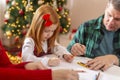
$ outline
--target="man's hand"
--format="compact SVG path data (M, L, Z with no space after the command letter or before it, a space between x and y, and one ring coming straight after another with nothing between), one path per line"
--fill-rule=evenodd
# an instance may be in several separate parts
M85 45L79 44L81 43L77 43L73 45L71 49L71 53L75 56L80 55L84 55L86 50L86 49Z
M95 70L103 70L104 71L113 65L113 64L118 65L119 63L119 62L118 58L114 55L107 55L103 56L97 57L93 59L88 61L87 64L88 65L90 69Z

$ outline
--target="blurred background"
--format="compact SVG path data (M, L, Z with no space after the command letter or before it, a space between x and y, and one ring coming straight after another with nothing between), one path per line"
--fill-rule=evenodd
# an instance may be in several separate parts
M55 2L59 1L60 2L55 4L64 3L66 4L62 4L64 5L58 8L61 9L61 10L65 8L67 8L69 11L68 15L70 20L70 30L69 28L67 35L66 33L61 35L60 36L59 40L62 45L66 46L68 44L69 40L70 36L71 38L70 34L76 32L76 30L79 26L79 25L85 21L99 17L100 15L104 13L104 11L106 4L107 0L33 0L35 1L39 1L39 4L42 4L42 1L47 2L47 1L51 1ZM8 7L10 7L9 3L11 2L12 5L15 5L15 1L20 1L18 0L1 0L0 7L0 28L5 22L5 14ZM0 29L0 35L3 40L4 40L4 44L9 45L11 41L12 40L7 40L6 36L5 38L4 36L5 36L2 29L1 31ZM27 5L28 3L28 1L33 1L31 0L24 0L22 1L27 1Z
M43 4L47 3L48 4L52 6L57 12L59 16L61 25L60 34L58 38L58 42L62 45L66 47L70 41L73 37L76 31L80 24L84 22L84 21L88 21L88 20L96 18L103 14L104 14L104 10L107 2L109 0L1 0L0 5L0 37L5 48L9 53L16 54L17 51L17 54L20 50L21 52L22 43L24 39L25 35L26 34L28 29L29 29L32 18L36 9Z

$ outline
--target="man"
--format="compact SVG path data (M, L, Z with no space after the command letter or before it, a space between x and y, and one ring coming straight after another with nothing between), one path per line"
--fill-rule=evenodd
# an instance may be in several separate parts
M120 0L109 0L105 10L105 14L96 19L86 22L80 26L73 39L68 46L67 50L68 49L75 57L75 55L84 56L92 58L94 58L86 63L89 67L90 69L97 70L101 69L104 70L108 69L108 68L114 64L115 65L119 66L120 58Z

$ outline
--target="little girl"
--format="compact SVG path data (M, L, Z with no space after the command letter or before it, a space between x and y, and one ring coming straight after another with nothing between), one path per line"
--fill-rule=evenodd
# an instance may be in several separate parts
M51 7L47 5L43 5L37 9L35 13L30 27L26 35L26 36L22 49L22 57L23 61L33 61L37 62L40 61L45 65L47 64L49 66L56 66L60 64L60 58L64 58L66 61L71 62L72 62L73 58L73 56L67 51L65 47L62 46L57 43L56 39L59 33L60 25L58 15L56 11ZM49 58L46 56L44 56L49 54L55 54L58 56L56 57Z

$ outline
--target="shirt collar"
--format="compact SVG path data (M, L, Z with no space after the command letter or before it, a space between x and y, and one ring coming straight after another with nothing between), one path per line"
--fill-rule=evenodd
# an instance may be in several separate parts
M97 19L95 23L96 24L98 25L94 28L97 29L102 29L104 26L103 21L104 15L103 15L98 18Z

